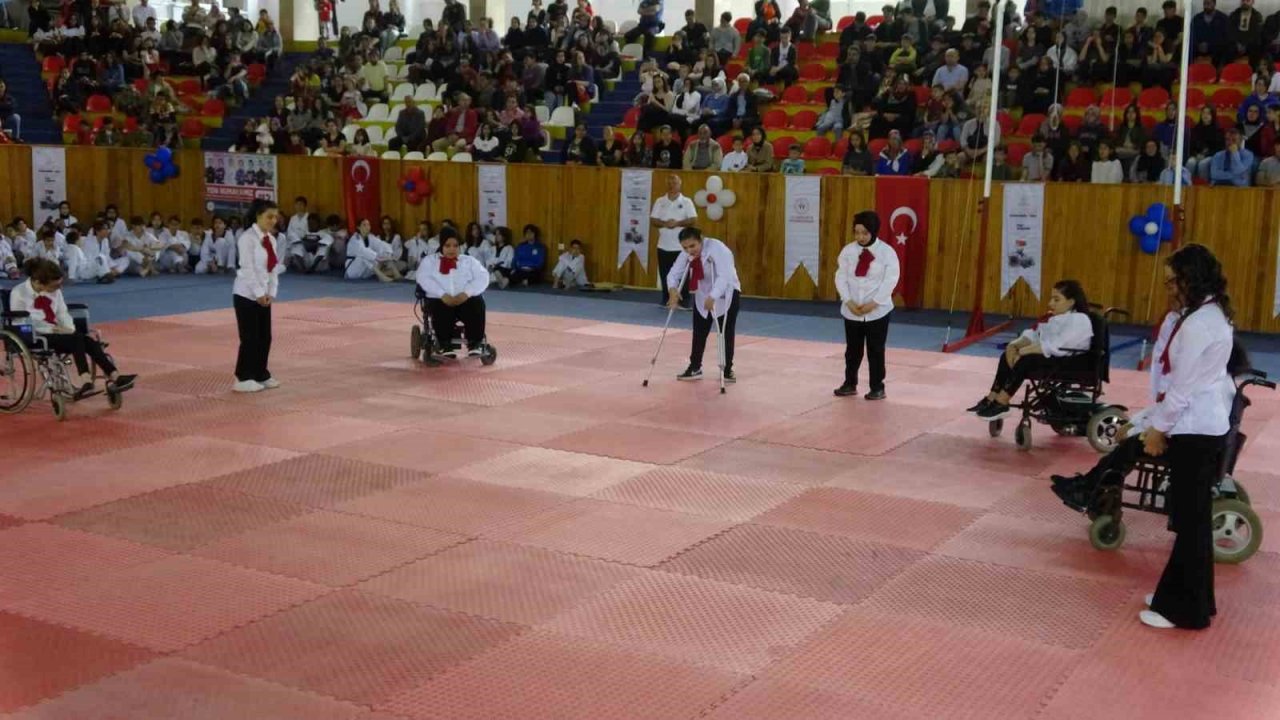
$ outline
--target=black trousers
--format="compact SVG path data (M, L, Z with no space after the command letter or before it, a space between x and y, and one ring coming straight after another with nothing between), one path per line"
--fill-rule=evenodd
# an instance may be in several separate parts
M724 335L725 371L732 371L733 365L735 328L740 305L740 292L735 290L725 315L718 321L710 312L705 318L695 309L693 313L693 335L690 359L690 367L701 368L706 345L713 323L718 322Z
M521 268L516 268L510 272L509 278L512 283L520 283L527 280L530 285L541 284L544 273L544 268L533 269Z
M474 296L458 306L448 306L442 300L433 298L426 301L431 318L433 331L440 347L447 350L451 348L457 321L461 321L465 329L465 336L468 347L477 347L485 337L486 307L482 296Z
M670 251L658 249L657 253L659 265L660 285L663 289L660 303L665 304L669 296L670 287L668 283L668 277L671 269L674 265L682 251ZM687 276L681 287L681 304L687 306L690 301Z
M885 365L885 352L888 333L892 312L875 321L860 321L844 320L846 341L845 362L845 385L856 386L858 373L865 353L869 364L869 373L870 387L872 391L883 390L886 372Z
M1225 448L1225 436L1189 435L1173 435L1168 438L1167 459L1171 472L1167 498L1172 528L1176 535L1171 554L1155 591L1151 609L1181 628L1200 629L1208 627L1212 616L1216 614L1211 506L1213 485L1217 478Z
M233 301L239 336L239 347L235 372L237 380L264 382L272 377L268 369L270 349L272 341L272 319L271 306L262 306L257 302L236 294Z
M1086 493L1086 497L1091 496L1093 492L1107 475L1114 472L1121 478L1127 477L1137 462L1145 453L1144 445L1139 435L1135 435L1121 441L1111 452L1101 457L1094 467L1084 474L1084 489Z
M95 339L77 330L77 332L68 334L50 334L41 336L46 340L50 349L61 354L71 354L78 372L83 375L90 373L89 359L108 376L117 370L100 343Z
M1002 391L1012 396L1018 391L1022 384L1031 373L1043 370L1050 366L1051 360L1045 355L1027 355L1019 357L1012 366L1008 364L1007 356L1002 353L999 359L996 375L991 387L992 392Z

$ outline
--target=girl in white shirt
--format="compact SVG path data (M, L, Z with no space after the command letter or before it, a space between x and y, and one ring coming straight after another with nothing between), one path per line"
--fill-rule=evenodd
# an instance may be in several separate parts
M210 274L234 272L236 267L237 259L237 239L229 230L226 222L223 218L215 216L201 246L201 256L195 272L199 274Z
M166 227L161 231L158 240L163 249L159 252L158 265L161 271L171 273L188 273L187 257L191 242L190 235L181 229L181 221L178 216L173 215L168 218Z
M357 231L347 240L347 268L344 276L349 280L364 280L376 276L381 282L391 282L400 278L399 272L391 263L391 248L379 238L371 233L372 225L368 219L361 219L357 227Z
M456 231L450 227L443 227L440 234L440 255L424 258L416 275L417 284L427 297L427 310L431 318L433 331L442 354L448 357L456 357L452 344L456 322L462 321L465 329L465 337L469 356L479 356L485 335L486 311L482 294L488 288L489 274L485 267L474 258L461 253L461 243Z
M57 264L40 258L33 258L23 266L29 280L13 288L10 297L11 312L25 312L33 332L44 339L51 351L72 354L77 374L73 380L78 387L73 399L79 399L94 390L89 359L101 370L108 380L107 389L113 392L123 392L133 386L136 376L120 374L100 343L91 336L77 329L61 292L64 276Z
M689 367L676 378L683 381L696 381L702 378L702 362L706 344L713 322L717 323L717 332L723 333L724 361L724 379L726 383L736 382L733 367L735 329L740 303L741 286L732 251L721 241L711 238L703 238L702 231L693 225L680 230L679 239L682 249L667 276L668 297L667 308L672 309L680 305L682 281L688 272L688 290L693 296L693 335Z
M395 221L390 215L384 215L381 219L381 239L389 246L390 262L402 276L407 268L407 263L404 259L405 252L403 238L396 232Z
M464 242L465 253L480 262L482 266L488 268L494 255L493 243L485 237L483 230L477 222L470 222L466 227Z
M113 282L118 277L127 271L131 261L125 256L114 257L112 248L111 231L112 224L106 220L95 223L93 230L90 234L81 239L80 246L83 250L87 260L98 264L102 271L98 278L99 282L106 284Z
M1074 362L1068 359L1090 350L1093 334L1087 298L1079 282L1072 280L1063 280L1053 285L1048 302L1050 317L1008 344L999 361L995 379L988 395L967 410L984 421L992 421L1008 416L1010 400L1030 373L1060 364Z
M412 280L416 280L416 272L421 262L430 256L437 254L439 250L439 241L434 236L434 228L430 222L425 220L419 223L418 233L407 242L405 258L407 271L406 278Z
M511 230L506 227L497 227L494 232L494 251L488 266L491 280L501 288L506 288L509 284L514 265L514 255L513 236Z
M897 251L877 237L881 223L878 214L869 210L855 214L853 226L854 241L843 248L838 258L835 283L841 302L841 314L844 319L846 342L844 383L834 391L835 396L844 397L857 395L857 377L865 351L869 364L870 391L864 396L868 401L885 399L885 352L893 302L893 294L900 276L900 266Z
M271 306L278 293L279 279L285 268L282 253L283 244L275 231L279 218L279 212L274 201L254 200L252 211L255 223L241 233L237 241L237 256L239 265L233 287L233 301L240 343L236 362L234 392L251 393L277 388L281 385L269 372L269 357L272 338L272 321Z
M1098 142L1098 158L1093 161L1091 171L1091 182L1095 184L1118 184L1123 182L1123 171L1121 163L1113 154L1113 149L1109 141L1104 139Z
M4 235L0 237L0 272L3 272L10 279L16 279L20 276L20 272L10 238L14 233L12 226L6 226Z

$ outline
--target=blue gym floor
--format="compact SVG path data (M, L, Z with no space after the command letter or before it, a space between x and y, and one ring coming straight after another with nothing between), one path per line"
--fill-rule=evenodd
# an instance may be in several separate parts
M94 322L107 322L224 308L230 305L231 277L185 276L124 278L111 285L69 285L64 292L69 302L89 303ZM662 326L667 314L657 306L657 291L623 290L612 292L553 291L546 288L491 290L484 295L490 310L576 317L612 322ZM843 330L835 303L744 298L737 328L741 334L829 342L843 342ZM346 297L405 303L406 320L412 316L413 293L409 283L348 282L334 276L284 276L280 301L326 297ZM954 341L961 337L969 319L967 311L958 312L897 310L889 338L890 347L938 351L948 334ZM1139 326L1112 326L1113 368L1135 369L1143 337L1149 337L1150 329ZM1280 373L1280 335L1245 334L1244 338L1256 367L1272 374ZM960 351L968 355L996 356L999 344L1012 338L1013 330ZM682 327L689 323L685 313L678 312L672 323ZM1029 321L1015 321L1016 332L1029 326ZM1004 318L988 315L988 325Z

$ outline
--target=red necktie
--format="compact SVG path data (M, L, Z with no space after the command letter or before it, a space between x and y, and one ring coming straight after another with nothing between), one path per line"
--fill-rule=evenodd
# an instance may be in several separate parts
M273 240L270 234L263 235L263 246L267 253L267 269L269 273L273 272L278 263L278 259L276 253Z
M692 265L689 286L690 292L696 292L700 282L704 276L704 271L701 258L697 257L692 259Z
M862 251L858 258L857 264L855 268L855 276L860 277L866 277L872 263L874 259L874 255L870 249L864 246Z
M1183 314L1176 322L1171 332L1168 340L1160 356L1159 360L1161 364L1161 375L1170 375L1172 368L1170 353L1173 341L1185 320L1195 309L1192 309ZM1157 402L1162 402L1165 397L1165 393L1161 392L1157 394Z
M440 273L443 275L447 275L457 267L457 258L447 258L442 256L440 259Z
M57 320L56 315L53 309L53 303L50 297L41 295L36 297L33 302L33 306L37 309L43 311L45 322L51 324L56 324Z

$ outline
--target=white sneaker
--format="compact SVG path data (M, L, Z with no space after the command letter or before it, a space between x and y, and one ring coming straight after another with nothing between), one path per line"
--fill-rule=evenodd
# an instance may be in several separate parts
M259 383L263 388L267 390L279 388L281 385L281 383L273 377Z
M254 393L263 391L265 389L263 385L253 380L237 381L232 387L232 391L238 393Z
M1139 613L1139 618L1142 623L1150 627L1160 629L1171 629L1176 626L1163 616L1151 610L1144 610Z
M1154 595L1153 593L1149 593L1145 595L1144 600L1145 605L1149 608L1153 601Z

